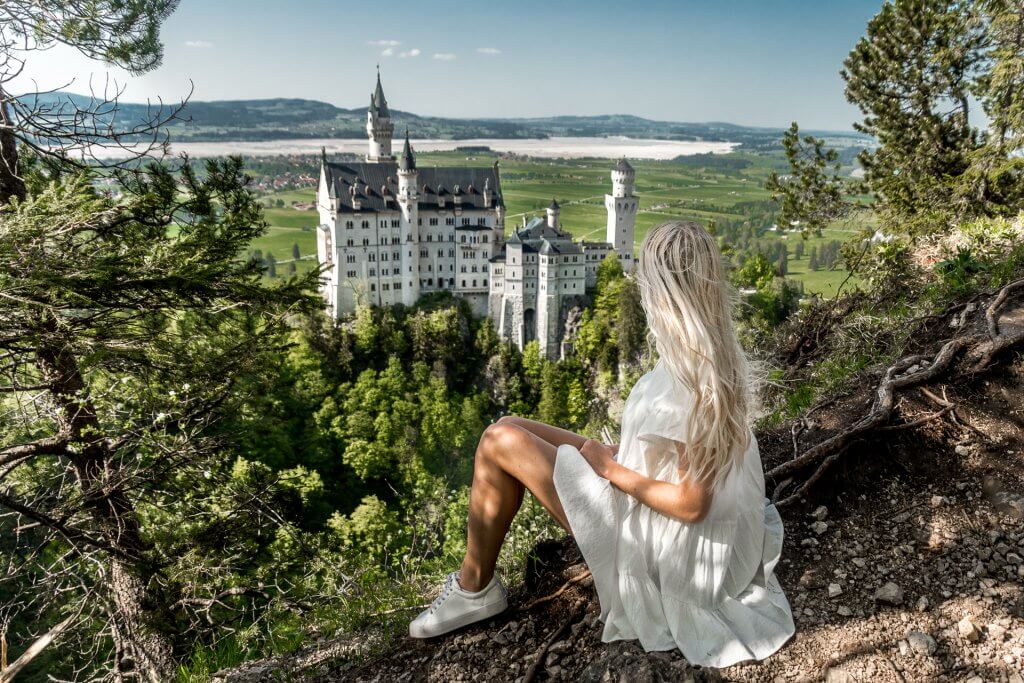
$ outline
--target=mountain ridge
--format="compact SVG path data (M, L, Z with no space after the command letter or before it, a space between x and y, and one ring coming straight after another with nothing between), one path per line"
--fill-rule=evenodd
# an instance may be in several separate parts
M680 140L737 142L747 149L770 149L778 146L783 128L745 126L726 122L682 122L654 120L630 114L568 115L517 118L487 117L470 118L427 116L391 108L392 117L399 135L407 125L415 130L415 137L450 139L494 138L503 139L543 139L551 137L600 137L620 135L630 137ZM317 100L302 98L266 98L262 99L190 101L183 103L179 118L169 123L167 129L176 141L296 139L321 137L360 138L365 136L366 107L348 109ZM163 103L118 102L116 108L108 108L103 116L119 127L129 127L147 119L162 105L165 112L180 105ZM29 105L34 102L42 106L87 108L97 101L85 95L59 91L52 93L22 97L21 101ZM866 144L868 138L853 131L807 131L841 140L846 147Z

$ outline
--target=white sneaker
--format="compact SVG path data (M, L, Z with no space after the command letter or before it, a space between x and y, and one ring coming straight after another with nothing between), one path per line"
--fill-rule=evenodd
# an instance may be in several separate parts
M443 590L433 603L410 623L409 630L410 636L414 638L432 638L499 614L507 608L507 591L496 574L481 591L473 593L463 590L458 582L458 572L453 572L447 576Z

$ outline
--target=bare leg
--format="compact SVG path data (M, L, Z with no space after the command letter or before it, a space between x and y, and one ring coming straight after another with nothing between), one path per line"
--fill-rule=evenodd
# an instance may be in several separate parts
M540 422L517 416L504 416L498 420L498 424L511 424L522 428L534 434L555 447L562 445L570 445L580 449L587 438L576 433Z
M563 528L569 531L569 525L553 483L556 446L508 420L503 420L488 427L481 438L476 452L470 500L467 534L467 550L460 572L459 583L465 590L473 592L480 590L491 580L501 546L527 488Z

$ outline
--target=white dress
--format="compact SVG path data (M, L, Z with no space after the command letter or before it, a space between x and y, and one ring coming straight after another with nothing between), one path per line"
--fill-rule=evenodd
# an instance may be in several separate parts
M647 652L679 649L691 664L723 668L744 660L765 658L780 648L794 633L793 613L773 573L781 552L783 529L778 510L765 498L763 470L756 441L751 434L751 445L715 493L710 510L703 521L691 525L662 515L611 485L596 474L576 448L565 444L558 449L553 480L575 538L592 573L601 607L602 641L638 639ZM686 442L684 417L692 404L692 393L673 379L661 362L635 384L625 405L618 461L624 466L652 478L675 483L679 481L678 460L673 441Z

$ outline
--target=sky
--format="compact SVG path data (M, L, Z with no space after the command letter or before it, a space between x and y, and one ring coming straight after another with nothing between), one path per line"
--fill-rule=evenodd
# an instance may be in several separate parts
M135 77L58 47L32 56L19 84L84 93L109 81L125 87L124 101L178 100L192 92L192 100L213 100L294 97L317 99L348 108L366 106L379 63L390 107L423 115L457 117L520 117L562 115L630 114L661 120L692 122L723 121L747 125L781 127L796 119L804 129L849 130L858 115L843 97L842 62L883 0L510 0L388 0L384 2L340 0L183 0L161 29L166 55L159 69Z

